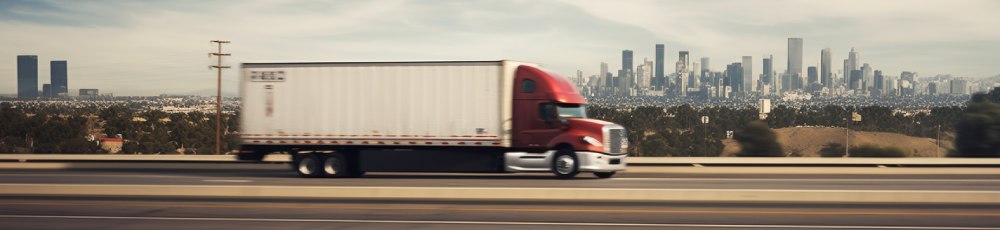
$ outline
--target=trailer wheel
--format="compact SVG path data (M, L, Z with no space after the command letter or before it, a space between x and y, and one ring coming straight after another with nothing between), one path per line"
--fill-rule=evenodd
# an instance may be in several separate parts
M322 173L324 177L339 178L350 177L355 173L352 173L352 166L345 155L340 153L331 153L333 154L328 154L322 157Z
M322 176L321 158L316 154L296 154L294 158L294 168L299 175L300 176L306 178L314 178Z
M594 175L598 177L599 178L610 178L616 174L616 172L614 171L610 172L594 172Z
M557 178L562 179L570 179L576 176L579 172L579 166L576 155L571 149L562 148L557 151L553 158L551 167L553 172Z

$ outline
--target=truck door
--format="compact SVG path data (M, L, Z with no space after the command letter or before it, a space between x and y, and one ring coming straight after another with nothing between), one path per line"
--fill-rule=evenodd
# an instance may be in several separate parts
M549 149L547 144L554 138L563 132L562 124L558 119L555 102L551 100L547 94L551 94L548 84L544 76L540 76L541 71L530 67L522 66L518 68L515 80L513 108L513 147L541 150Z

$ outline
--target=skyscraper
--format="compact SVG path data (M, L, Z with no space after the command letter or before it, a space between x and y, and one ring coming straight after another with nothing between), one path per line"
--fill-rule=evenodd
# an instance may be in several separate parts
M788 65L786 71L790 74L790 78L796 79L800 79L802 75L803 49L803 38L788 38ZM802 86L795 86L792 88L799 88Z
M679 51L679 57L678 61L676 65L676 73L685 73L689 71L690 63L689 56L689 52L687 51Z
M847 89L851 89L851 90L855 89L853 84L853 80L854 78L851 74L853 73L851 67L850 59L844 59L844 69L842 79L843 77L843 83Z
M735 95L738 92L742 92L743 82L742 83L743 77L743 68L741 63L736 62L731 64L727 65L724 83L726 86L730 86Z
M861 68L862 74L862 90L866 92L871 92L872 88L874 87L873 83L874 81L874 77L873 70L869 64L865 63L866 64L863 64Z
M608 68L608 64L604 62L600 62L600 68L601 74L599 75L600 83L604 83L602 84L597 84L603 87L610 87L612 83L612 82L609 76Z
M50 73L51 93L50 97L68 97L68 82L67 61L63 60L55 60L50 62Z
M752 56L743 56L741 65L742 67L743 81L742 79L743 89L743 95L749 95L756 90L757 82L753 75L752 66Z
M633 51L631 50L623 50L622 53L622 65L621 70L629 71L634 72L633 59ZM623 76L618 76L621 77Z
M655 47L656 50L655 55L655 74L653 77L653 84L656 89L661 89L665 85L664 64L664 44L656 44Z
M872 92L871 96L876 96L876 95L880 96L883 95L886 88L885 82L886 82L885 76L884 76L882 71L880 70L875 70L874 73L871 92Z
M854 47L853 46L851 50L849 53L848 59L848 63L850 70L857 70L861 68L860 63L860 57L858 52L856 52Z
M833 89L834 83L833 85L832 64L832 56L830 48L826 48L821 50L820 75L820 83L825 87L829 89Z
M38 97L38 70L37 55L17 55L17 72L18 98L25 99L33 99Z
M809 66L807 69L807 77L808 75L807 83L807 87L811 87L815 84L819 84L819 80L817 68L816 66Z
M763 66L761 82L766 85L772 86L773 89L775 78L774 80L773 71L773 55L768 55L763 58Z

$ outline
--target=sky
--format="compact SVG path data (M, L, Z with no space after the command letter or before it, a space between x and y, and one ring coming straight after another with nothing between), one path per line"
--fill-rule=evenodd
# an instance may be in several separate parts
M764 55L774 55L775 70L786 70L788 37L804 38L804 66L818 66L821 48L832 48L834 71L841 69L851 47L860 53L861 61L892 76L904 71L916 71L923 77L945 74L973 78L1000 75L1000 1L980 0L703 0L699 1L637 0L463 0L283 1L279 0L187 1L43 1L0 0L0 94L16 94L16 55L39 55L39 86L49 82L49 60L68 60L70 95L75 95L78 88L96 88L115 95L214 94L216 74L207 67L215 62L206 54L216 50L209 40L231 40L222 50L233 55L223 62L236 68L223 71L223 92L228 95L238 95L238 65L243 62L332 61L509 60L531 61L569 77L582 70L585 76L597 74L601 62L607 62L611 70L621 69L621 50L634 50L636 66L645 58L653 60L655 44L665 44L666 72L671 72L679 50L689 51L693 62L709 56L712 69L720 71L743 56L754 56L754 75L759 75Z

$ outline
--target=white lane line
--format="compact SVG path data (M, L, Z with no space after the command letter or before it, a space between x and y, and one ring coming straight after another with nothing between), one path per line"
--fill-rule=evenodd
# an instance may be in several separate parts
M611 178L607 180L634 181L796 181L819 182L1000 182L1000 179L870 179L860 178L856 179L840 178L817 178L813 179L807 178Z
M913 226L855 226L823 225L751 225L729 224L682 224L660 223L611 223L589 222L574 223L566 222L516 222L494 221L430 221L408 220L373 220L351 219L288 219L266 218L222 218L200 217L142 217L120 216L69 216L47 215L0 215L0 218L25 218L48 219L80 219L113 220L144 220L177 221L242 221L265 222L309 222L332 223L362 223L385 224L441 224L464 225L525 225L548 226L630 227L672 227L695 228L763 228L767 229L780 228L786 228L833 229L916 229L939 230L944 229L967 230L1000 229L1000 228L972 227Z
M252 182L252 180L246 180L228 179L209 179L205 180L201 180L204 182L214 182L233 183L245 183Z

